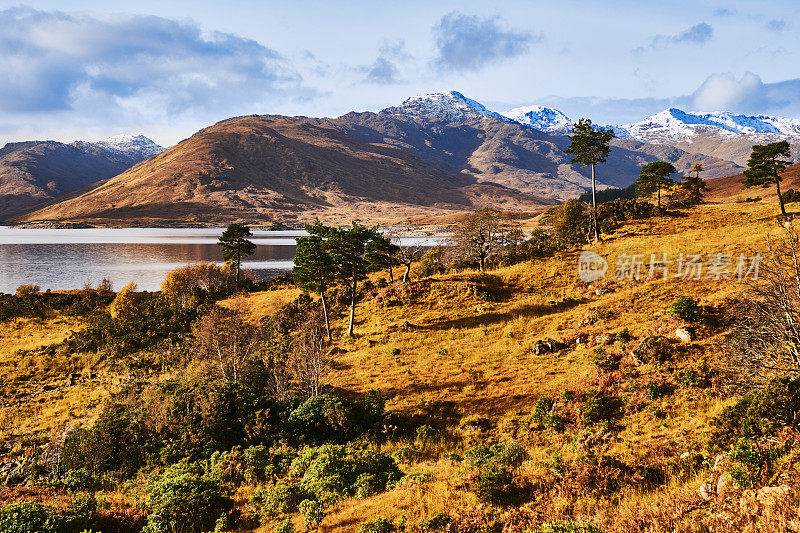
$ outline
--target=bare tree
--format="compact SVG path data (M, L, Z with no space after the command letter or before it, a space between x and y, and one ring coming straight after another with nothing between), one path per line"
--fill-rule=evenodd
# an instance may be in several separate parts
M331 359L328 354L328 346L324 321L319 312L313 312L309 314L308 319L301 329L295 346L294 369L295 375L305 394L309 397L320 395L321 390L321 380L330 368Z
M461 260L477 262L482 273L485 269L486 261L499 253L507 246L516 244L522 240L523 236L522 232L517 228L498 209L484 208L468 215L464 220L454 226L452 239L454 246L454 251Z
M257 331L255 326L248 322L246 310L243 298L235 299L231 309L215 306L202 318L197 336L198 348L201 354L214 360L223 379L230 382L237 382L242 376L242 372L256 354L259 346Z
M725 342L725 347L743 382L752 385L762 384L776 376L800 374L800 236L795 230L786 230L786 234L778 240L769 242L768 252L765 259L754 265L752 260L743 266L740 260L737 269L737 276L741 276L746 267L745 278L749 278L747 290L728 307L733 321L732 329Z
M292 389L294 378L294 345L292 337L280 329L274 318L270 317L262 327L262 345L261 352L262 360L267 371L267 385L270 392L278 399L282 399L288 396Z
M391 242L397 246L397 250L395 256L399 264L405 266L405 270L402 279L403 283L408 283L412 277L410 273L412 264L421 260L425 252L425 246L420 242L404 245L401 242L401 236L410 234L410 228L406 226L401 229L393 231L390 235Z

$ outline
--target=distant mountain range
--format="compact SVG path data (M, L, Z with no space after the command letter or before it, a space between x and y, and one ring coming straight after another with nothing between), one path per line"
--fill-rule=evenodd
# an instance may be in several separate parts
M112 177L161 152L165 149L142 135L119 135L99 142L78 141L68 144L52 141L32 141L6 144L0 151L0 220L31 208L85 188L97 182Z
M97 154L130 153L138 146L137 158L151 157L118 175L96 176L107 181L83 191L89 180L71 180L69 188L53 180L59 194L81 190L58 203L21 216L20 221L82 221L101 224L144 223L220 223L230 220L262 221L307 220L317 215L345 222L357 216L372 220L386 220L433 212L449 212L489 205L520 211L534 210L580 194L590 186L589 170L570 163L570 157L564 153L573 120L556 109L534 105L497 113L456 91L412 97L401 104L378 112L352 112L334 119L256 115L228 119L203 130L166 151L131 138L60 146ZM800 139L800 121L719 113L701 115L670 109L637 123L613 127L618 134L608 161L598 168L598 187L625 187L635 180L643 163L666 159L684 173L696 162L704 165L706 178L740 174L753 143L779 138Z

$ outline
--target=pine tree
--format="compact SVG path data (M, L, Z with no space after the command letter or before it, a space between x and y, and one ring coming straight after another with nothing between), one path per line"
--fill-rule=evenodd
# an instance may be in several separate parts
M657 191L658 195L658 206L660 209L661 189L669 186L675 182L669 176L676 172L676 168L670 163L663 161L654 161L643 166L640 171L640 175L636 182L637 186L637 195L648 194Z
M595 243L599 241L599 228L597 212L595 166L600 163L605 162L611 150L610 142L615 136L614 129L595 129L589 119L581 118L573 127L573 134L570 138L570 144L564 152L573 155L571 162L591 167L592 187L592 225Z
M218 244L222 249L222 254L225 261L232 261L236 269L236 290L238 291L240 279L241 261L243 256L251 255L255 252L256 245L246 238L253 236L249 227L231 223L218 239Z
M742 182L745 187L761 186L766 187L773 183L775 184L782 215L787 216L780 188L781 174L791 161L784 159L790 157L790 145L786 140L762 145L754 145L748 163L748 169L744 171L745 178Z
M292 275L294 283L302 289L319 294L320 296L328 340L331 340L331 333L325 293L335 281L335 269L333 260L326 240L335 229L322 225L318 218L313 225L305 225L309 236L296 238L297 245Z
M685 176L681 186L687 194L689 203L693 205L698 204L703 202L703 195L704 191L709 191L704 180L700 178L700 172L704 171L702 164L698 163L695 163L690 170L690 172L695 172L695 176Z

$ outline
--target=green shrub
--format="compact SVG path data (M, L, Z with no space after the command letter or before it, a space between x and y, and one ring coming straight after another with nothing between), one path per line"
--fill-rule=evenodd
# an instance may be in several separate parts
M543 424L545 418L550 412L553 407L554 403L552 399L548 397L544 397L539 399L534 403L534 407L531 416L531 423L536 424Z
M711 421L713 429L710 441L711 447L718 450L727 448L741 438L757 439L774 435L785 427L800 428L800 422L794 414L800 411L800 380L781 379L772 381L764 388L750 393L733 405L725 408L720 415Z
M361 524L358 528L358 533L392 533L396 528L392 522L384 518L380 518Z
M615 336L615 340L619 342L629 342L633 338L632 337L627 327L626 327L621 330L622 331L616 333Z
M418 450L412 446L402 446L393 451L391 455L393 459L399 463L410 463L414 461L419 458L420 454L419 450Z
M485 502L497 504L502 503L517 490L513 483L513 474L510 469L500 464L493 462L489 462L480 469L474 481L474 486L473 490L480 500Z
M619 367L619 363L616 357L608 355L603 347L596 347L594 351L593 362L599 369L605 372L609 372L617 370Z
M294 533L294 528L291 519L287 518L278 524L275 529L274 533Z
M733 463L729 473L738 486L748 488L765 481L774 460L780 456L779 451L773 448L761 449L752 439L740 438L732 447L730 453L730 459Z
M312 496L308 490L303 486L285 481L280 481L275 484L255 491L250 501L256 508L263 522L265 518L274 518L281 515L293 513L297 511L301 502L306 499Z
M61 476L60 483L68 490L73 492L80 491L92 491L97 490L100 486L100 482L83 468L75 470L68 470Z
M96 509L96 499L90 495L83 495L75 498L64 513L59 513L54 509L35 501L15 504L0 507L0 533L79 533L90 527L93 515Z
M324 518L325 514L325 508L323 504L317 501L308 499L302 501L299 506L299 509L304 517L304 524L309 529L314 529L318 527Z
M147 505L150 512L143 533L193 533L199 531L206 531L213 528L218 518L232 507L232 500L223 495L219 482L206 474L201 465L183 460L167 469L163 474L149 483L149 493Z
M686 296L680 296L670 305L670 311L676 316L684 320L694 321L699 317L700 311L698 303L690 297Z
M619 405L619 401L615 398L606 395L604 392L596 390L587 390L585 401L581 409L581 417L584 423L589 424L610 421L618 414Z
M420 528L425 531L443 531L452 519L448 514L441 512L435 514L428 518L421 521L420 524Z

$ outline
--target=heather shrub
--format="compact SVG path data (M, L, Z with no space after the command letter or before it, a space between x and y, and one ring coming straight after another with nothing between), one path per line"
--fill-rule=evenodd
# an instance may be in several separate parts
M380 518L361 524L358 529L358 533L390 533L396 530L396 529L393 523L387 519L383 518Z
M150 513L143 533L197 533L213 529L218 519L232 507L232 500L224 495L218 481L207 474L200 464L183 460L168 469L149 483L149 493L147 504Z
M693 321L699 317L700 311L698 303L690 297L686 296L680 296L671 304L670 309L672 314L684 320Z

